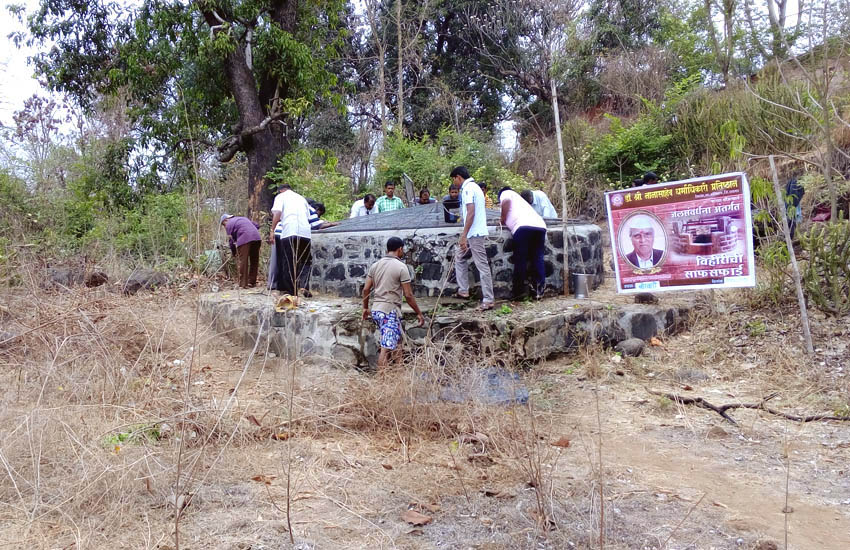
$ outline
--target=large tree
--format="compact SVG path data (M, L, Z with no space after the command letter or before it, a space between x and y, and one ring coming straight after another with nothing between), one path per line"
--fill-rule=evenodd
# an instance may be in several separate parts
M128 98L140 152L160 151L157 170L180 172L170 161L186 161L197 143L216 147L219 162L230 162L238 153L245 153L248 167L249 210L254 213L268 209L273 198L265 176L283 152L289 151L298 137L299 122L316 102L339 101L335 94L338 81L333 63L343 40L341 24L346 5L344 0L198 0L190 3L177 0L146 0L130 11L120 3L107 0L42 0L39 11L28 19L32 39L52 46L34 59L37 71L52 89L68 93L86 110L99 96L121 92Z

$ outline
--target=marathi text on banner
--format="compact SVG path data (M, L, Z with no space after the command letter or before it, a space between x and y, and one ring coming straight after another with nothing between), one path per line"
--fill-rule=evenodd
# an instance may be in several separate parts
M755 280L748 181L742 172L652 185L606 193L606 204L613 251L618 293L706 288L722 288L755 286Z

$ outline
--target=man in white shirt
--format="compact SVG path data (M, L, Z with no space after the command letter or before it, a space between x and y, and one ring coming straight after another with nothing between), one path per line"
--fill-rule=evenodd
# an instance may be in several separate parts
M455 268L458 287L458 296L469 298L468 266L470 255L479 273L483 298L480 310L488 310L494 308L494 296L491 271L489 265L486 249L486 238L488 234L484 193L471 177L466 167L458 166L451 171L450 176L453 183L460 186L461 212L463 226L458 243L458 251L455 261Z
M655 266L660 262L664 255L664 250L653 249L654 239L654 227L645 216L636 216L634 222L629 228L629 235L633 248L631 253L626 254L626 259L634 266L640 269L649 269Z
M521 193L521 195L534 209L542 218L559 218L557 212L545 192L541 190L526 190Z
M366 194L363 199L360 199L354 202L351 208L350 214L350 218L352 218L370 215L377 212L373 208L375 204L376 198L373 194Z
M288 184L279 186L280 192L275 198L272 208L272 229L268 241L275 244L275 258L276 262L274 288L285 293L297 296L300 292L309 297L309 280L312 267L311 246L311 230L309 220L311 213L311 208L305 198L292 190Z

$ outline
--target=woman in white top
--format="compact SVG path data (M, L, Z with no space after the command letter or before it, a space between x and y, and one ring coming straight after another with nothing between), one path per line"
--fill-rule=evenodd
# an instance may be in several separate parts
M542 298L545 288L545 270L544 259L546 232L546 225L543 219L527 201L509 187L504 187L499 192L499 200L501 208L501 222L511 231L513 239L513 299L518 300L522 299L529 293L526 285L527 263L531 263L533 278L533 294L538 301Z

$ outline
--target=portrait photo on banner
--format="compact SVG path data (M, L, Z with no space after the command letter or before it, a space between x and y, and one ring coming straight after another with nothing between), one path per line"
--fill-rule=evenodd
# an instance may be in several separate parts
M633 268L640 270L660 268L666 259L668 251L668 243L667 234L659 218L649 210L637 210L626 217L620 225L617 242L619 255Z

